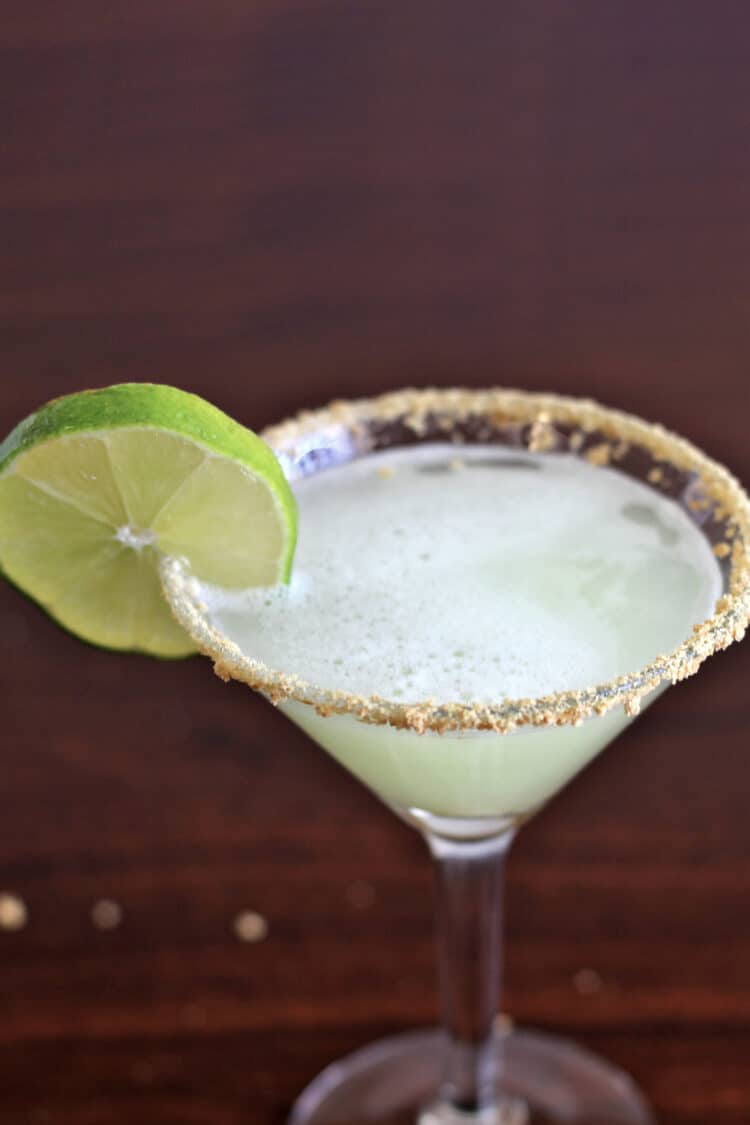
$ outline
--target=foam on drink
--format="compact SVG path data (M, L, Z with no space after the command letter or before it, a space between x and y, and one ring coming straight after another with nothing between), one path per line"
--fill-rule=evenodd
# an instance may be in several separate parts
M588 687L631 671L679 645L695 623L709 616L722 589L718 564L701 532L677 504L614 469L593 466L570 455L535 455L498 448L429 444L380 453L295 483L300 512L299 543L291 587L232 594L207 590L214 625L253 658L322 687L401 700L492 701Z

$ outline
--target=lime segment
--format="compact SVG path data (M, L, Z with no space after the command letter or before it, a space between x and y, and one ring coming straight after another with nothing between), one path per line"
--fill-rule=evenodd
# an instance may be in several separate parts
M90 435L84 437L64 436L56 442L46 441L28 449L16 465L15 473L44 493L59 499L76 508L84 514L111 524L118 524L128 520L122 496L111 469L106 440Z
M125 431L113 431L108 435L107 448L111 469L128 518L135 525L149 527L158 513L170 500L207 456L205 449L177 434L162 431L158 442L153 441L153 431L149 428L139 429L129 428Z
M272 584L279 578L279 560L284 548L284 528L276 515L274 497L259 478L254 478L233 462L210 456L189 476L156 516L152 526L166 554L187 557L195 574L217 585L231 589ZM244 511L247 524L243 533L233 541L227 530L239 513Z
M61 624L84 639L109 648L137 650L161 656L179 656L194 651L194 644L173 618L161 594L158 569L163 554L184 557L199 579L231 589L288 581L296 537L296 509L291 490L275 457L261 439L194 395L153 384L129 384L55 400L20 425L0 447L0 565L9 579L43 606Z

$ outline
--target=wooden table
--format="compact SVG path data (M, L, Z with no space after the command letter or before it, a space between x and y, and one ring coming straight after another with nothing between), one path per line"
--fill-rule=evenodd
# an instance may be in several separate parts
M256 428L307 404L414 383L506 383L592 395L681 429L749 481L748 406L750 343L750 50L747 6L740 2L597 3L262 0L133 0L127 5L42 1L5 7L0 52L0 343L3 429L52 395L129 378L169 381L204 394ZM0 589L4 724L0 885L27 902L28 925L0 936L0 1125L270 1125L281 1122L296 1091L326 1062L382 1033L434 1020L429 869L419 840L278 715L241 687L221 685L202 660L168 664L101 653L71 640L9 588ZM507 1008L521 1021L567 1033L633 1071L655 1102L662 1125L739 1125L750 1120L749 694L750 646L717 657L697 680L672 691L523 833L511 865ZM265 940L237 941L233 919L247 909L268 920ZM109 931L92 924L91 905L104 898L122 906L122 923Z

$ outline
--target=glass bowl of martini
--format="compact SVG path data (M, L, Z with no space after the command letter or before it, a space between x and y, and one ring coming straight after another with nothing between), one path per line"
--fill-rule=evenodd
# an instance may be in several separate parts
M173 612L223 678L240 680L264 695L424 836L435 864L442 1027L386 1038L330 1066L305 1090L291 1112L290 1125L355 1125L369 1121L434 1125L642 1125L655 1119L631 1078L604 1060L555 1036L518 1029L497 1017L501 958L501 887L504 861L516 831L668 686L693 674L708 656L743 636L750 611L750 501L732 475L689 443L661 428L584 400L503 390L404 391L369 400L336 403L270 429L263 435L283 466L299 506L299 542L291 584L230 593L200 582L176 559L162 564L162 582Z

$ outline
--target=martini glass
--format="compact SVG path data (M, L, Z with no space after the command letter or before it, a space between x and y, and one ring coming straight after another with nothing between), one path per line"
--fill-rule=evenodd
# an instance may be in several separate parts
M292 1110L290 1125L354 1125L363 1121L433 1125L645 1125L654 1121L646 1102L630 1079L611 1064L557 1037L508 1027L497 1018L501 957L501 897L503 864L517 829L670 684L693 674L706 657L743 636L750 609L750 578L746 556L750 533L750 501L729 473L684 440L636 418L580 400L507 391L405 391L371 400L335 404L274 428L264 434L294 484L390 455L407 459L440 450L427 467L446 469L446 445L469 462L523 466L607 468L604 481L638 482L640 492L685 525L700 549L713 592L697 620L680 607L676 639L668 653L650 652L641 665L609 679L525 698L457 702L449 697L385 698L320 684L258 659L252 629L242 628L242 609L229 612L174 559L164 562L161 578L172 609L223 678L241 680L265 695L423 835L435 864L442 1027L387 1038L330 1066L304 1091ZM659 522L648 504L630 504L633 520ZM542 572L556 573L563 561L552 556L541 559ZM434 504L423 516L438 531L441 512ZM677 607L677 590L663 590L665 607Z

